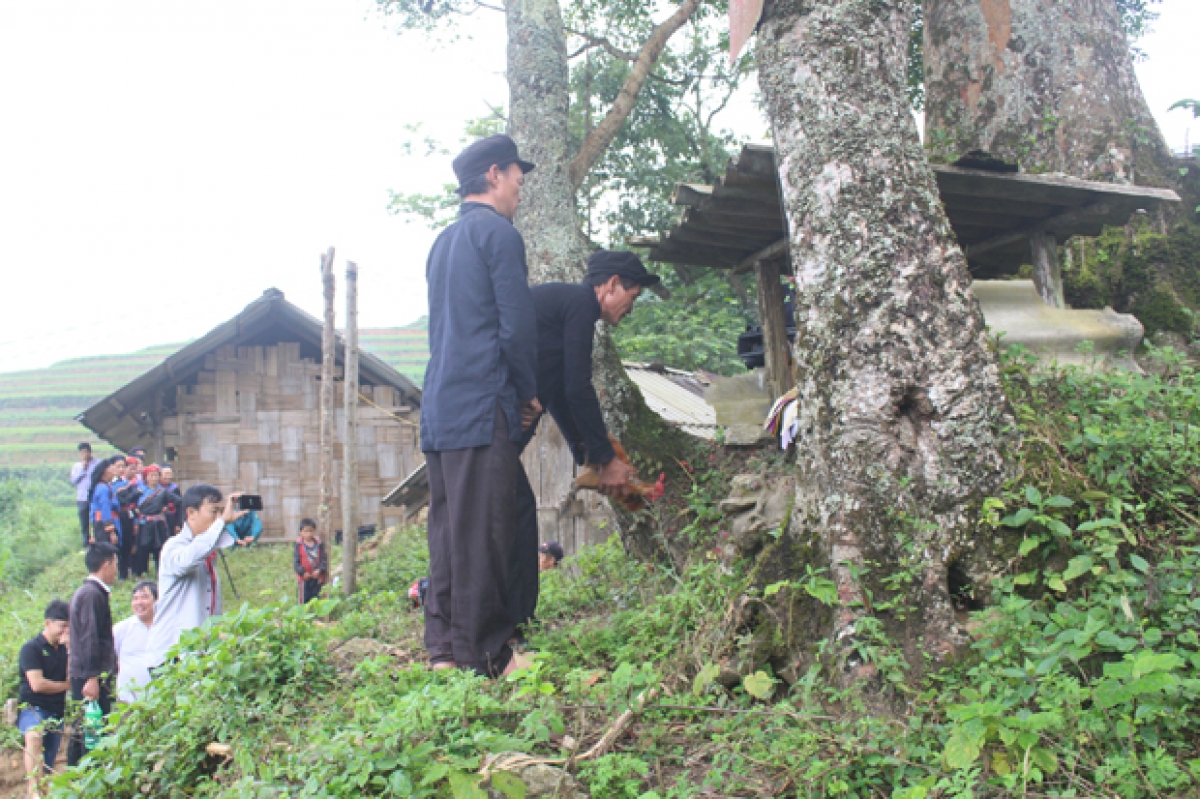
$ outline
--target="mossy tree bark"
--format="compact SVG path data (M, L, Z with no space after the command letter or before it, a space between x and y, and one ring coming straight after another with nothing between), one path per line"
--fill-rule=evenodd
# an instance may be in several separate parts
M796 497L785 539L767 549L779 557L761 567L763 577L804 576L804 558L829 564L839 599L827 631L837 646L839 675L848 683L870 678L874 670L861 655L869 630L889 630L917 670L958 650L967 641L950 601L948 573L955 569L982 583L993 560L993 542L973 537L972 510L1002 485L1005 430L1010 427L996 357L990 346L964 261L939 202L937 188L906 104L906 41L911 9L907 0L766 0L758 40L759 78L774 136L797 283L795 352L802 421ZM896 610L873 612L890 578L899 578L908 594Z
M508 0L506 7L508 39L507 76L510 88L509 133L519 145L523 156L538 166L526 179L516 223L526 242L530 279L533 284L556 281L577 282L585 275L587 258L594 248L583 234L576 203L576 185L570 170L577 153L568 129L569 98L567 40L558 0ZM666 453L688 453L695 444L688 435L664 423L648 406L622 366L620 355L603 323L599 323L593 357L594 380L609 429L632 453L650 462L675 463ZM630 514L618 513L626 546L642 557L656 557L664 553L663 542L654 538L652 529ZM657 47L655 59L662 49L653 39L649 44Z
M982 150L1031 172L1060 172L1086 179L1130 183L1165 177L1161 170L1169 152L1141 92L1115 0L924 0L924 70L926 86L926 138L935 159L950 161L970 151Z

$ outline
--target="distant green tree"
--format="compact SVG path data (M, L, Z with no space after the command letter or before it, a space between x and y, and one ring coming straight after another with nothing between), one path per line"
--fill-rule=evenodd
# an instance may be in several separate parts
M662 363L671 367L692 371L702 369L725 376L746 371L736 353L737 338L748 326L756 322L752 303L738 294L722 271L714 270L695 270L696 274L686 281L675 270L659 270L665 285L671 292L669 300L648 295L638 301L633 312L614 332L614 338L625 360Z

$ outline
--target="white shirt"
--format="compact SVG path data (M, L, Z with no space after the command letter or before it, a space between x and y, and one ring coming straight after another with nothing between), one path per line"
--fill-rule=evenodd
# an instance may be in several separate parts
M72 467L70 473L70 480L76 488L78 502L87 502L89 499L89 495L91 484L91 476L98 463L95 459L91 459L86 466L81 462L76 462Z
M206 533L196 536L185 523L180 533L170 539L164 544L160 554L159 577L159 598L155 607L156 614L149 636L148 648L157 659L153 665L162 664L168 651L177 644L183 631L201 627L211 615L219 615L222 611L220 585L216 577L217 563L212 563L212 577L205 561L218 547L225 548L233 543L233 537L225 532L223 519L217 519Z
M156 664L153 656L148 647L151 627L144 624L134 615L113 626L114 643L118 659L118 671L116 687L119 699L124 702L134 702L138 697L138 690L150 683L149 669Z

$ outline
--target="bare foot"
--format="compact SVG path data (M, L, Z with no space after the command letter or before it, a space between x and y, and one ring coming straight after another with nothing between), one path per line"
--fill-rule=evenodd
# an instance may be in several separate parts
M456 662L452 661L441 661L436 663L431 664L431 669L435 670L458 668Z
M528 669L532 664L532 660L520 654L514 653L509 663L503 671L501 676L507 676L517 671Z

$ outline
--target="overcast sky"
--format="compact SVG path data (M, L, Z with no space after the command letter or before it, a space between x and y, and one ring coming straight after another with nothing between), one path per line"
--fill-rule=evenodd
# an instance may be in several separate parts
M314 315L320 311L319 255L331 244L337 247L339 275L348 257L360 268L360 326L377 327L405 325L425 313L424 258L433 234L386 212L388 190L433 191L452 180L448 157L406 156L401 144L413 137L407 126L421 124L421 135L455 143L465 122L505 103L503 19L483 11L468 27L472 39L435 47L418 35L398 35L369 0L67 0L0 0L0 258L4 258L0 371L41 367L65 358L124 352L200 336L273 286ZM1192 141L1200 140L1200 122L1167 106L1184 97L1200 97L1193 40L1200 27L1200 2L1164 0L1154 32L1141 43L1150 58L1137 69L1148 100L1172 147L1181 148L1190 126ZM766 126L747 101L724 123L757 140Z

